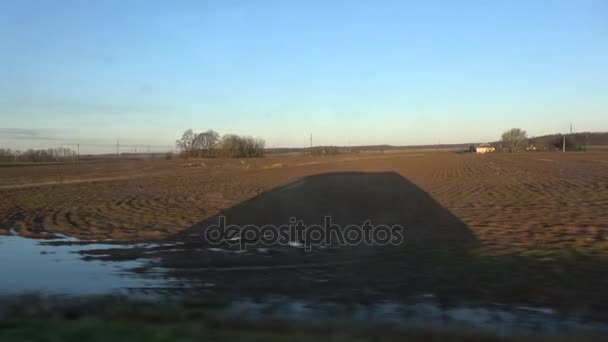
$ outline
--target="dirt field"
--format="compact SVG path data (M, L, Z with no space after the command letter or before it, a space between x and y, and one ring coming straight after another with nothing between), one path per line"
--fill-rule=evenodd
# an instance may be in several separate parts
M463 155L448 153L413 153L400 155L348 156L319 158L301 157L271 157L263 159L211 160L137 161L0 168L0 202L1 232L7 234L10 227L23 236L45 236L46 232L61 233L88 239L161 239L183 231L244 200L306 176L334 172L358 171L363 172L394 172L427 193L441 206L460 219L485 248L494 251L518 249L523 252L569 248L582 249L591 253L605 253L608 249L605 233L608 226L608 153L546 153L475 155ZM348 193L356 190L340 189Z
M193 291L201 298L261 297L276 294L305 299L352 302L405 301L430 294L442 302L504 303L548 307L582 315L608 317L608 239L608 152L495 154L481 155L425 152L419 153L312 158L305 156L271 156L265 159L140 161L0 168L0 212L4 234L15 233L25 236L52 237L56 232L86 239L155 240L180 243L163 247L89 251L88 258L111 259L150 258L150 266L136 270L144 275L160 265L176 282L171 291ZM361 223L368 218L375 224L401 224L406 228L403 245L395 246L329 246L308 251L290 246L254 246L243 253L231 245L212 246L202 238L205 229L216 222L220 214L235 224L286 224L292 215L310 224L321 223L324 215L331 215L337 224Z

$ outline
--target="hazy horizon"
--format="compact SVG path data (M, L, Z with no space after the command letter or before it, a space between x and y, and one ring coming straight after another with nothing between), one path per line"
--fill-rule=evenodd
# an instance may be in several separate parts
M123 145L152 146L151 150L170 148L185 129L243 134L264 138L268 147L307 147L312 132L315 145L426 145L494 141L508 128L520 127L533 136L569 131L571 122L575 131L608 131L608 1L456 1L378 1L314 1L300 2L264 1L118 1L91 2L49 1L3 1L0 5L0 146L20 149L50 147L80 143L83 154L95 145L110 153L117 140Z

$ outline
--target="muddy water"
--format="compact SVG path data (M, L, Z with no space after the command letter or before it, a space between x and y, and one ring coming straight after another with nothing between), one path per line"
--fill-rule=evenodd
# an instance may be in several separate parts
M428 294L410 303L379 303L372 305L349 305L341 303L311 302L298 301L285 297L270 297L256 300L238 299L231 302L219 314L227 318L255 320L280 319L323 324L330 322L348 322L365 325L376 324L389 324L406 329L428 328L461 329L487 332L492 334L507 335L516 333L550 335L586 334L599 335L608 335L608 323L586 321L576 317L563 316L549 309L524 307L510 307L505 305L444 307L435 302L433 294ZM147 264L150 260L145 259L122 261L84 260L85 251L115 248L128 248L130 245L94 244L85 244L75 239L63 237L59 240L67 244L49 244L47 240L28 239L17 236L0 237L0 295L34 292L45 294L91 295L95 294L124 293L135 294L150 293L175 286L176 280L166 276L165 270L159 269L152 276L144 277L132 270ZM140 248L147 246L131 245Z
M15 294L29 292L38 292L44 294L67 294L81 295L118 293L133 289L165 286L166 281L159 279L145 279L130 271L136 267L141 266L142 262L135 260L115 262L94 261L84 261L80 252L90 249L112 248L112 245L102 244L72 245L47 245L48 240L40 240L23 238L18 236L5 236L0 238L0 294ZM66 242L79 242L75 239L63 237L59 240Z

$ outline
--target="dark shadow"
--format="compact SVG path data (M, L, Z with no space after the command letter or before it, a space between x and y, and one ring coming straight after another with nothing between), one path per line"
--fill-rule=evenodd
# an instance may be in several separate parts
M191 228L172 240L183 244L178 251L160 252L161 265L171 270L171 275L202 291L233 297L282 294L297 297L352 301L356 302L393 299L437 291L435 281L433 274L446 272L452 262L462 260L479 243L466 225L413 183L394 172L373 173L347 172L324 174L307 177L239 204ZM205 240L204 233L210 226L218 224L220 215L225 217L227 224L243 226L288 225L293 216L307 225L323 225L326 216L331 216L333 223L345 227L352 224L361 226L368 219L372 225L404 226L402 242L395 245L360 244L344 246L334 243L329 246L313 246L311 251L292 244L250 245L243 252L239 243L212 244Z
M478 254L480 243L466 225L413 183L395 173L361 173L349 172L314 175L265 193L226 210L220 214L196 225L168 241L168 246L142 250L99 251L111 258L150 258L152 266L163 266L173 280L166 290L206 302L220 301L224 302L243 297L260 298L276 295L315 301L335 301L347 303L375 303L383 301L415 301L427 294L444 304L471 303L483 304L492 303L549 307L596 317L608 314L608 297L604 294L608 285L608 261L605 257L568 253L557 259L548 261L516 253L496 255ZM218 223L219 216L225 216L229 225L286 225L293 216L308 225L323 224L325 215L330 215L334 223L344 226L370 220L373 225L402 225L405 229L402 243L395 245L362 244L346 246L313 246L310 251L289 244L250 245L242 252L238 243L211 244L203 238L205 230ZM153 268L143 268L138 271L154 277Z
M239 226L254 225L261 227L268 224L276 226L289 225L291 217L301 220L307 225L323 225L326 216L330 216L333 223L345 227L352 224L361 226L367 219L374 225L402 225L405 229L404 241L411 243L423 239L432 239L436 245L428 248L449 247L455 244L474 243L476 240L465 224L413 183L394 172L371 173L355 172L344 172L310 176L258 196L226 210L208 220L196 225L180 235L181 238L194 235L196 239L202 238L204 232L209 226L218 224L220 216L226 217L226 225L234 224Z

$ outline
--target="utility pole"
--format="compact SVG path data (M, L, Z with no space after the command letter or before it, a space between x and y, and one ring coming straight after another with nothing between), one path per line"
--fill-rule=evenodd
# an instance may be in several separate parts
M77 155L78 159L80 159L79 144L77 144Z
M562 148L562 152L565 152L566 150L566 135L564 135L563 138ZM571 136L573 132L572 123L570 123L570 134Z
M312 134L312 132L310 135L310 149L312 155L313 140Z
M119 154L119 142L117 139L116 144L116 155L118 158Z

